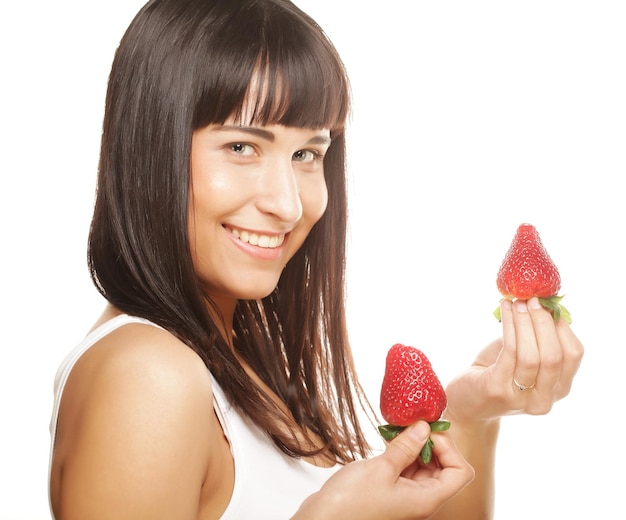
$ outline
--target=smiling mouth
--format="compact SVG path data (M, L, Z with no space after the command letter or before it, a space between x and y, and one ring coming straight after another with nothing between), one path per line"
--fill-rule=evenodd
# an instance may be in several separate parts
M281 246L285 239L285 234L273 235L268 235L245 231L227 227L225 227L233 236L245 243L258 247L272 249Z

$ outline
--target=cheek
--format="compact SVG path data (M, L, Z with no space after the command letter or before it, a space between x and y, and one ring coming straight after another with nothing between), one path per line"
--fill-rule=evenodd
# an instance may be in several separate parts
M215 192L205 183L195 183L191 185L188 213L188 230L189 242L192 258L197 269L198 258L205 256L208 245L212 239L212 235L217 224L216 216L220 209L219 205L220 198L214 196Z
M191 256L194 266L197 270L198 245L202 241L199 240L197 235L198 231L198 224L199 216L195 209L196 207L193 200L193 196L191 196L188 213L188 223L187 227L188 231L188 239Z
M300 194L303 210L303 214L310 223L312 225L319 220L324 213L328 203L328 189L325 181L322 177L321 180L316 178L315 182L308 182L305 186L301 188Z

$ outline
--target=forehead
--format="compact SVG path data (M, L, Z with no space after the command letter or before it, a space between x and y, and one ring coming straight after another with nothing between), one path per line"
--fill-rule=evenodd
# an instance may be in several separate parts
M265 68L257 67L252 75L242 103L231 117L235 123L242 126L263 125L280 122L285 113L289 103L288 89L285 85L284 77L280 72L274 76Z
M336 132L344 129L350 107L348 80L341 62L333 52L325 47L321 49L301 45L296 48L275 48L276 42L272 48L262 49L254 56L247 56L244 63L232 56L227 60L215 60L210 62L211 66L198 76L200 85L195 91L201 94L195 101L193 126L197 128L213 123L222 123L228 119L242 125L266 126L270 124L315 129L328 128Z

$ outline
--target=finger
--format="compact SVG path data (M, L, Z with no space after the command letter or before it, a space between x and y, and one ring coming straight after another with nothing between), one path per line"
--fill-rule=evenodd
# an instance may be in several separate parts
M516 383L525 387L530 387L536 383L540 359L539 351L536 338L533 324L526 301L517 300L513 304L513 319L515 326L516 362L513 377Z
M392 468L396 477L400 476L405 468L409 466L417 460L423 447L427 441L430 435L430 427L428 423L424 421L420 421L408 427L403 431L389 443L385 451L380 457L386 460Z
M556 323L556 330L563 352L563 359L561 373L558 386L556 391L558 399L564 397L570 392L573 379L579 369L584 353L584 347L565 320L561 319Z
M527 306L533 324L535 336L539 354L539 369L536 379L536 386L537 390L544 393L550 400L550 406L552 402L553 392L559 382L563 367L564 355L562 346L557 333L554 319L551 313L544 309L537 298L533 297L528 302Z
M512 305L511 300L503 299L500 305L501 313L501 321L503 329L502 344L502 350L494 365L494 377L500 385L508 384L514 371L516 363L516 351L515 326L513 318Z
M538 354L531 320L528 314L525 302L521 301L512 302L505 299L501 301L501 320L503 328L502 351L496 362L494 375L501 386L513 384L513 378L527 386L531 386L536 377ZM530 347L526 346L530 342Z
M464 458L456 446L451 435L448 432L432 433L433 447L433 454L437 461L441 469L437 477L441 484L442 491L448 493L447 499L455 495L474 479L475 473L473 468Z

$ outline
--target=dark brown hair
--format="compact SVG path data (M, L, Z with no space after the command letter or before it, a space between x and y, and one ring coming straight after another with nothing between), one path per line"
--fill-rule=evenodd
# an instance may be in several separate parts
M329 199L327 210L285 269L275 290L263 300L238 302L234 319L235 349L286 404L300 426L310 429L322 439L325 452L343 463L365 455L369 451L357 417L366 401L355 375L345 324L344 289L345 246L347 221L344 129L349 110L349 83L337 51L314 21L287 0L154 0L147 3L128 28L115 55L107 93L95 209L90 232L88 254L90 270L95 284L107 300L126 313L144 317L166 328L199 354L232 402L264 429L284 452L294 456L313 455L285 431L286 417L243 371L209 314L210 298L204 293L194 273L188 238L188 217L191 138L194 130L212 123L221 123L241 110L252 79L256 73L269 88L258 100L252 123L331 129L332 144L324 160Z

